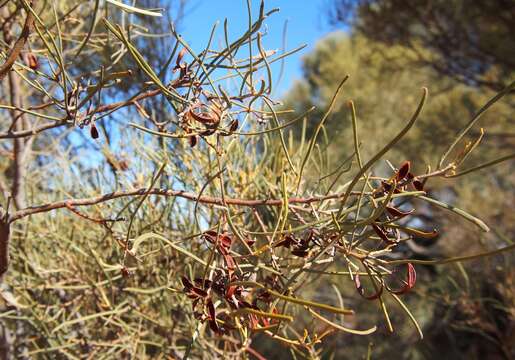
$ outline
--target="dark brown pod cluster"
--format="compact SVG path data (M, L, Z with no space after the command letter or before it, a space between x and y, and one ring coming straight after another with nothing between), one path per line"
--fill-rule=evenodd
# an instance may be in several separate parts
M283 247L287 248L291 250L291 254L300 257L307 257L313 245L314 246L319 245L320 235L316 229L309 229L305 234L303 238L299 239L293 234L285 234L273 247Z

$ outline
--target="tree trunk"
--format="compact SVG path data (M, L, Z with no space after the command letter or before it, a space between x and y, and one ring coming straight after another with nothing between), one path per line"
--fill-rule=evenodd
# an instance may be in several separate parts
M13 139L14 167L14 174L12 182L12 198L17 209L21 209L26 207L26 197L25 188L28 160L32 145L33 137L27 138L17 138ZM22 90L19 78L15 72L9 72L9 79L11 103L14 106L21 108L23 107ZM12 126L15 132L27 129L28 124L25 114L14 110L12 113Z
M6 214L4 210L0 206L0 285L2 284L4 275L7 271L9 263L9 249L10 227L9 218ZM0 360L9 359L10 355L11 339L10 332L7 326L6 327L2 320L0 323Z

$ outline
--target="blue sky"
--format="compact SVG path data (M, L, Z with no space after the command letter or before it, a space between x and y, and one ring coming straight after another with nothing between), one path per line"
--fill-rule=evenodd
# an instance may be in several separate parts
M275 49L279 51L282 47L283 29L285 21L287 21L287 50L295 48L303 44L308 44L307 48L287 58L282 81L278 86L276 96L282 95L290 86L295 78L301 78L301 58L312 49L317 40L331 30L326 19L328 10L329 0L266 0L264 9L269 10L279 8L279 12L271 15L265 22L265 27L268 31L268 35L263 40L266 50ZM248 27L247 4L246 0L192 0L186 8L186 16L180 27L180 32L184 38L196 51L200 51L206 46L211 28L215 22L219 20L219 26L215 40L221 41L223 34L223 22L226 17L229 21L229 29L232 39L245 32ZM259 11L260 0L252 0L253 15L254 19Z

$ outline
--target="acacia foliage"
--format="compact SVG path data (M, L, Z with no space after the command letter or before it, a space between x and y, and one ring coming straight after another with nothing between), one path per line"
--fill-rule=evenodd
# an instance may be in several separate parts
M295 84L285 99L285 107L302 111L313 106L323 107L330 101L332 88L337 84L335 78L340 72L354 74L347 83L342 98L352 99L356 107L360 132L368 135L361 137L361 153L371 157L391 137L402 123L408 109L416 103L415 97L410 95L416 83L431 84L431 94L427 107L432 110L423 113L415 126L392 151L390 156L411 159L413 167L437 164L440 154L481 103L495 93L483 88L466 86L450 77L442 76L430 66L419 66L410 55L411 50L401 46L388 46L371 40L358 33L345 34L336 32L319 41L312 52L303 58L303 79ZM448 267L426 268L427 272L419 272L418 293L422 296L409 302L410 307L420 318L430 335L421 343L405 337L398 344L407 356L430 356L439 348L444 348L449 358L470 357L475 352L504 355L513 351L509 344L509 324L514 321L510 314L513 307L513 275L509 265L514 259L512 254L503 257L481 262L466 263L457 268ZM490 235L477 233L455 217L449 217L445 210L421 207L409 220L427 229L438 227L441 231L437 238L430 240L415 237L398 250L409 256L428 259L469 251L473 248L481 252L488 244L508 242L515 234L512 204L515 200L513 162L459 178L452 182L435 180L430 183L429 192L435 198L451 200L453 204L477 214L495 230ZM472 143L484 131L481 147L466 159L473 166L482 163L495 154L508 153L513 146L512 121L513 97L509 96L488 111L466 137ZM352 112L343 100L333 111L326 124L328 141L327 148L334 160L343 159L353 152ZM375 344L373 355L386 358L395 354L390 346L382 344L383 338L375 334L372 340ZM353 354L361 354L367 351L369 340L354 338L352 342ZM311 134L318 115L315 111L307 116L306 133ZM388 164L380 162L376 168L378 172L386 171ZM491 310L494 303L505 310L499 312ZM298 137L302 132L302 125L295 129Z
M479 232L490 228L477 217L427 196L426 183L436 178L446 180L468 169L464 160L474 148L460 141L448 145L448 154L429 172L395 155L388 170L378 174L376 164L409 133L423 112L428 89L423 88L401 125L375 152L361 152L359 140L368 138L356 116L352 118L354 149L347 158L335 160L329 150L326 134L328 117L339 106L347 77L342 75L311 133L296 142L288 127L307 116L301 113L289 122L273 94L274 66L292 51L275 52L265 49L263 24L276 10L268 10L263 3L249 13L249 29L235 39L228 38L227 21L219 33L214 26L203 51L195 52L172 25L166 54L142 51L145 38L157 35L144 27L159 23L159 10L128 6L119 1L69 4L47 7L34 0L7 6L12 31L32 17L30 31L18 34L27 44L6 73L9 83L2 93L2 144L8 155L2 161L14 171L6 173L1 235L5 309L1 315L6 347L14 356L122 358L181 357L203 358L259 356L259 338L275 342L291 353L316 358L329 350L323 344L340 332L363 337L382 329L394 330L395 320L390 316L392 305L401 309L417 335L423 330L404 302L416 285L418 260L392 254L415 236L433 238L439 231L421 229L408 223L414 209L404 209L403 202L418 199L424 204L446 208ZM362 303L373 303L377 317L361 317ZM510 250L512 246L495 246L471 258ZM16 51L12 37L2 49L6 60ZM503 97L510 89L504 90L476 113L481 114ZM73 11L91 11L92 15L82 23ZM481 168L497 164L498 158L490 158ZM325 291L336 275L339 285ZM457 141L470 131L465 126ZM221 44L213 40L220 34Z

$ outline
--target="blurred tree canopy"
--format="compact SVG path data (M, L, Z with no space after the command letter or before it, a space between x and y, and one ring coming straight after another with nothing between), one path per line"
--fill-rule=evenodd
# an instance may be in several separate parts
M375 42L360 35L350 36L337 32L320 41L313 52L305 56L303 66L304 78L295 84L284 99L285 107L303 111L315 105L323 110L329 103L339 78L343 74L352 74L343 91L343 96L348 100L353 100L356 107L360 132L363 136L362 151L369 156L378 150L410 116L410 110L417 104L416 90L422 86L428 86L430 91L428 103L432 110L422 114L417 125L396 149L416 163L428 163L436 166L439 154L480 106L494 93L488 90L480 92L451 78L443 77L431 68L418 66L412 62L409 50L402 46L390 46ZM489 125L482 151L474 161L485 160L491 153L514 145L515 134L512 130L513 120L510 112L515 104L513 97L508 97L501 103L497 104L480 122L470 135L469 141L478 137L482 126ZM328 135L332 141L332 150L343 155L347 154L353 149L351 119L348 105L344 102L336 106L327 122ZM307 131L311 132L316 122L312 120L321 115L321 111L308 114Z
M461 0L419 0L415 1L403 0L335 0L330 9L333 23L352 27L352 31L390 46L400 44L408 48L416 63L429 66L442 75L448 76L468 85L485 86L498 91L510 82L515 70L515 38L512 33L515 22L515 0L481 0L477 1ZM421 47L430 51L420 51Z

